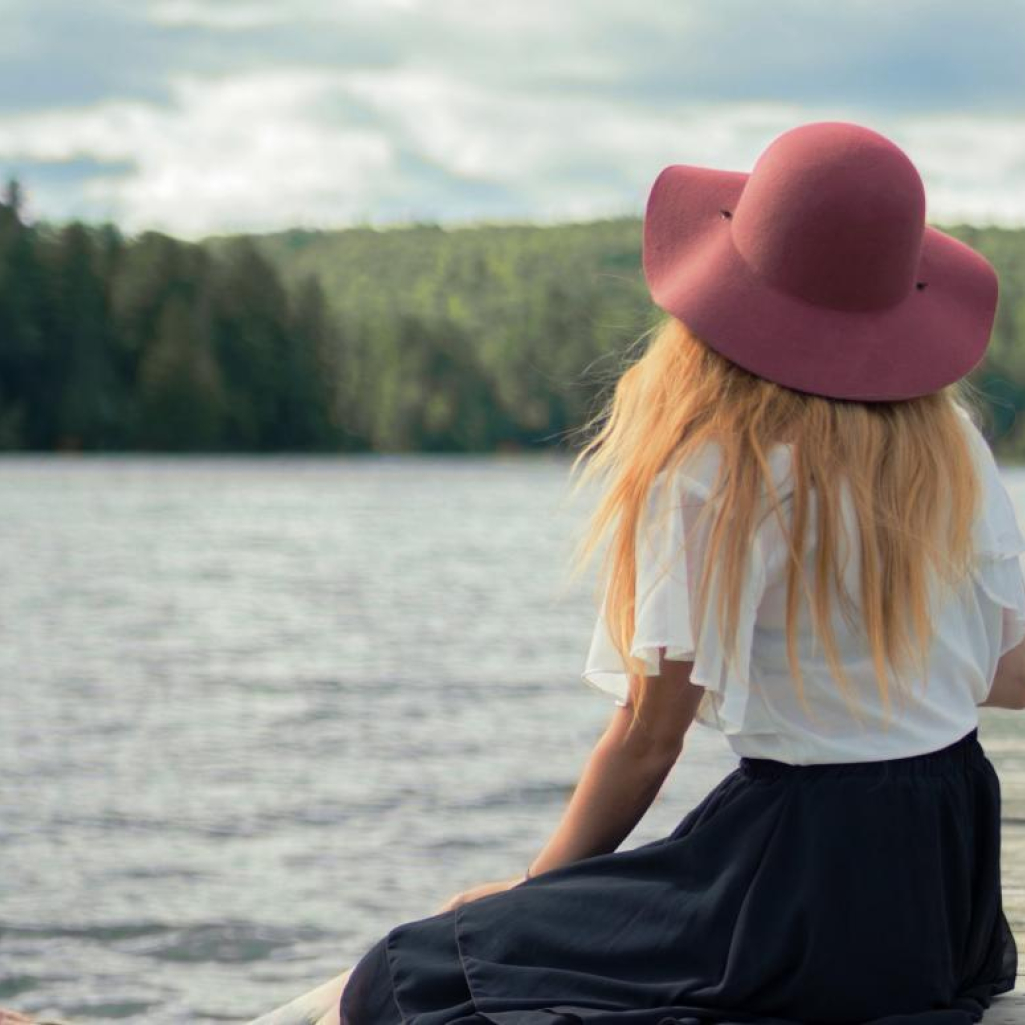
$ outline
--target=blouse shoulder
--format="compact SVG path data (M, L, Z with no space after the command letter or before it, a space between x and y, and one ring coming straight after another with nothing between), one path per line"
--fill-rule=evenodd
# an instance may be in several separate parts
M673 490L678 494L691 494L706 501L716 489L722 458L722 449L720 443L713 439L709 439L686 457L675 467L670 470L662 470L655 478L653 494L663 487L668 477L672 478ZM770 446L766 455L771 473L771 483L781 498L793 489L793 478L792 445L778 441ZM768 485L763 480L763 493L768 492Z

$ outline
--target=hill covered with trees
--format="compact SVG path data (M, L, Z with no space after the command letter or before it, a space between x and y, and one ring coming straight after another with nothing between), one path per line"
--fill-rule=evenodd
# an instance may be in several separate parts
M114 226L25 224L18 182L11 180L0 204L0 448L39 450L320 451L485 451L562 447L618 376L626 350L656 317L640 271L641 219L627 218L561 225L487 225L451 228L433 224L217 237L190 244L153 231L128 239ZM1025 231L959 226L944 228L989 256L1001 275L1000 307L987 358L970 379L992 399L997 452L1005 459L1025 458L1025 429L1016 413L1025 403Z

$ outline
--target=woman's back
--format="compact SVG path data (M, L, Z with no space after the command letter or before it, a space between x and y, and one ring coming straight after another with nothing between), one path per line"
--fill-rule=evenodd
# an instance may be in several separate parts
M960 411L982 487L982 497L972 531L976 563L956 593L931 588L929 617L933 628L926 679L915 679L907 700L892 686L889 724L865 635L845 621L834 599L832 621L841 661L853 689L859 722L835 681L822 644L811 629L811 610L803 593L799 595L797 643L808 710L800 703L789 667L786 646L786 572L791 448L778 443L769 455L773 482L783 502L784 522L771 515L762 520L752 546L744 588L738 639L740 657L734 667L727 665L712 614L699 627L694 612L698 578L711 520L699 521L698 512L711 494L719 465L717 445L706 446L671 475L673 510L667 531L639 531L636 629L632 654L657 667L657 648L666 647L665 656L694 662L691 681L707 688L695 719L725 734L736 753L797 764L876 760L912 755L941 748L978 724L977 706L987 698L1000 656L1025 639L1025 589L1019 555L1025 551L1025 541L994 457L983 435L964 411ZM599 614L582 677L625 703L627 678ZM840 554L844 585L850 596L859 595L859 559ZM812 586L815 551L815 504L812 500L803 572ZM842 505L845 528L856 538L856 523L846 489ZM663 473L649 503L650 514L668 481ZM713 608L721 581L713 580L709 608ZM682 541L692 540L684 555Z

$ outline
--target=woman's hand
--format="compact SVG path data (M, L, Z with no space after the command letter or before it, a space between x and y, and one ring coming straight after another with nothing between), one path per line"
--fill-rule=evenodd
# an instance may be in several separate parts
M525 880L525 876L519 875L509 879L481 884L456 894L441 906L436 913L441 913L451 910L460 905L490 894L510 889Z

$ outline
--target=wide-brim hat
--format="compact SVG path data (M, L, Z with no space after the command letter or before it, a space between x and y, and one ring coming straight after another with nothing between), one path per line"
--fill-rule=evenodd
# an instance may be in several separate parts
M668 165L651 186L644 215L642 257L644 277L655 304L684 322L704 343L748 371L791 388L830 397L863 400L900 400L934 392L966 375L981 361L990 338L998 297L998 277L990 262L970 246L925 223L925 193L920 174L901 148L874 130L848 122L826 121L800 125L774 138L748 173L683 164Z

